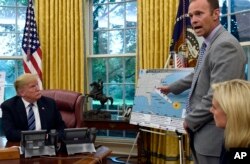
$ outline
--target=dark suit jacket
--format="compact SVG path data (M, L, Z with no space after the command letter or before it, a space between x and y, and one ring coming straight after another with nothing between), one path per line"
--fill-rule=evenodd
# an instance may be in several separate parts
M20 96L14 96L1 104L2 112L2 121L3 129L7 139L10 141L20 141L21 139L21 131L28 130L28 123L26 111L24 104ZM60 113L57 108L56 103L53 99L46 97L42 96L37 102L39 113L40 114L41 126L42 130L47 130L48 133L51 129L55 129L58 131L60 140L63 136L65 125Z
M230 164L229 159L230 159L230 155L229 151L226 150L224 146L224 144L223 144L221 153L220 158L220 164Z

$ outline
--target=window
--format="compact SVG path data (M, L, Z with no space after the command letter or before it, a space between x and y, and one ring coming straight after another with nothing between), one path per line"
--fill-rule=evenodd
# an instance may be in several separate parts
M243 48L248 59L248 63L245 70L246 72L246 79L250 81L250 66L249 68L250 62L250 22L250 1L248 0L220 0L221 16L221 24L229 31L240 41Z
M85 38L90 38L89 42L90 44L87 52L88 66L89 70L88 74L90 75L89 84L95 81L102 80L104 85L103 91L106 96L113 98L113 106L109 100L104 106L101 106L100 102L93 100L91 109L100 109L105 110L111 113L113 118L119 114L123 112L120 110L132 105L135 93L135 63L137 36L137 4L136 0L93 0L89 2L89 21L85 22L90 22L88 36ZM117 132L115 135L124 137L125 136L124 132ZM112 134L108 132L104 132L104 135L108 134L112 137Z
M219 0L220 4L221 12L221 24L229 31L241 42L243 42L250 41L250 28L249 24L250 20L250 1L248 0Z
M250 66L249 68L250 62L250 42L245 42L241 43L242 46L244 51L247 56L247 64L245 70L245 76L248 81L250 81Z
M0 38L1 42L0 47L0 71L6 72L5 91L4 99L7 99L15 95L15 90L13 86L13 83L17 76L23 73L22 59L21 46L23 31L25 20L26 7L28 3L28 0L1 0L0 3Z

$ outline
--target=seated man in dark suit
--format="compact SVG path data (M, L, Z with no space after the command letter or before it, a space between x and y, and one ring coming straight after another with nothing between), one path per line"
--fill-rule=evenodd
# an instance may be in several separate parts
M24 74L17 78L14 84L16 91L17 95L7 100L1 104L2 112L2 120L3 130L6 136L9 141L21 141L21 131L34 130L47 130L48 134L51 129L56 129L59 135L59 140L62 139L64 131L65 125L60 113L57 108L56 103L53 99L46 97L42 96L38 84L38 76L33 74Z

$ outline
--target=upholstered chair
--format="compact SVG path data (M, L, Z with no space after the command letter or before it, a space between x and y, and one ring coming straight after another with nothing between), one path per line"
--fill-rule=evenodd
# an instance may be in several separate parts
M60 111L61 114L66 126L66 128L77 128L81 127L83 119L84 98L84 97L81 93L72 91L64 90L52 89L50 90L43 90L41 91L43 96L49 97L55 100L59 111Z

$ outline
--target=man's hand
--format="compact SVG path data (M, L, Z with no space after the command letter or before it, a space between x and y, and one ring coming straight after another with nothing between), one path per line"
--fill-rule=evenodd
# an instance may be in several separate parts
M158 88L161 92L162 93L168 95L166 94L170 93L170 89L169 86L160 86L162 87L157 87L157 90Z

